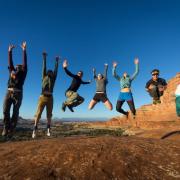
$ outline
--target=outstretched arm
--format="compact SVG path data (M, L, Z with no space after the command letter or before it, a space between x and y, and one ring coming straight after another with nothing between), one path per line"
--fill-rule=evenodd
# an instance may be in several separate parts
M44 77L45 77L47 72L45 71L47 71L46 66L46 61L47 53L45 52L43 52L42 56L43 54L43 61L42 74L42 79L44 79Z
M26 47L26 42L23 42L21 46L21 47L23 51L23 65L22 66L24 71L27 71L27 60Z
M54 79L56 79L58 71L58 67L60 58L61 57L57 56L56 59L54 71Z
M116 70L117 64L115 61L113 64L113 68L112 73L115 78L119 81L120 81L120 76L116 74Z
M9 45L8 52L8 67L10 72L14 70L15 70L13 63L12 56L12 51L14 47L15 49L15 46L13 45Z
M108 64L103 64L105 65L104 72L104 78L107 79L107 74L108 68Z
M87 81L88 82L84 81L81 81L81 84L90 84L91 82L91 80Z
M96 81L97 78L96 73L96 69L94 67L93 70L93 76Z
M73 74L67 69L68 65L68 61L65 59L63 63L63 67L67 75L68 75L73 78L75 78L77 76Z
M135 78L139 72L139 59L137 58L136 57L134 61L135 67L135 71L133 75L131 77L131 81L135 79Z

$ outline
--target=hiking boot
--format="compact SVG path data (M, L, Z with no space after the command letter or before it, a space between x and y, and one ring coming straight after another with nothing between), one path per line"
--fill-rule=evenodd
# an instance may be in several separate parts
M47 136L50 137L51 136L50 129L49 127L47 130Z
M156 105L157 104L157 100L153 100L153 104Z
M7 136L8 134L8 130L4 127L2 132L2 136Z
M161 104L161 100L157 100L157 102L156 100L157 104Z
M73 112L74 112L73 107L74 106L69 106L71 105L67 106L70 111Z
M62 108L61 108L64 113L66 109L66 107L65 103L62 103Z
M153 100L153 103L154 105L162 103L161 102L161 100Z

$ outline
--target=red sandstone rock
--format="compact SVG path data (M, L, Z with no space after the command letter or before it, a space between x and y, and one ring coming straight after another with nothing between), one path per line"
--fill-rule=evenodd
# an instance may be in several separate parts
M115 126L125 126L129 125L130 126L134 126L142 128L151 129L162 128L168 126L180 127L180 121L178 117L176 116L175 103L175 97L174 93L177 86L180 81L180 74L179 72L176 76L168 81L168 86L161 99L162 103L157 105L149 104L141 106L137 111L137 116L135 120L130 117L127 121L124 117L122 117L114 118L107 122L106 121L106 125Z

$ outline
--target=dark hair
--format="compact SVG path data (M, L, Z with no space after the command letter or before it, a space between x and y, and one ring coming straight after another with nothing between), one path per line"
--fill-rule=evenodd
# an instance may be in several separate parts
M53 75L53 71L52 70L48 70L47 73L48 76Z
M83 75L83 71L79 70L81 71L79 71L77 72L82 74L80 75Z
M23 67L21 64L19 64L15 66L16 71L21 71Z
M151 72L151 74L155 73L155 72L159 74L160 71L157 69L153 69Z

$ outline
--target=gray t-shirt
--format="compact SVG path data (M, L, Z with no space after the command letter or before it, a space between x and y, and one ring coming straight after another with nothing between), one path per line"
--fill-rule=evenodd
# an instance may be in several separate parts
M102 92L106 93L106 86L108 82L107 77L107 73L108 67L106 64L105 68L103 78L99 80L98 79L96 75L96 74L95 70L93 76L94 74L94 78L96 82L96 92Z

